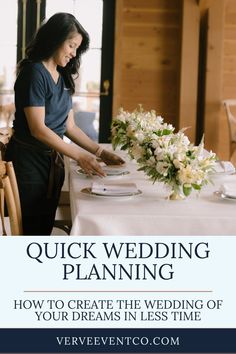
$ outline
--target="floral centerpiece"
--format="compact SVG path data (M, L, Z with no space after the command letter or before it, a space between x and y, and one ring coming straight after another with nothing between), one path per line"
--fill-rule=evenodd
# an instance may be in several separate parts
M184 133L184 128L175 134L173 125L165 123L161 116L157 116L155 111L145 112L141 106L131 113L121 109L113 121L112 126L112 142L114 150L118 146L127 151L131 158L137 161L140 170L144 171L150 178L154 182L159 181L171 187L172 192L170 196L171 199L177 199L188 196L193 189L200 191L203 185L209 183L209 174L214 171L216 156L213 152L204 153L204 146L203 139L197 147L191 144L188 138Z

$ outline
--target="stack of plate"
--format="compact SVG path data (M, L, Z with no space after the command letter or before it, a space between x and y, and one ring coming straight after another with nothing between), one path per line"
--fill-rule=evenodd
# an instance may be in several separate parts
M130 173L127 169L126 166L115 165L105 166L107 165L103 166L102 167L103 171L105 172L107 177L117 177L126 175ZM85 172L80 168L78 168L77 171L78 174L85 175L87 176Z
M221 198L224 199L235 201L236 201L236 181L235 183L231 182L233 183L226 183L221 185L219 191L215 192L216 195Z
M105 172L107 176L119 176L127 174L129 174L129 172L125 166L113 165L109 165L111 166L106 166L102 167L103 171Z
M235 173L235 168L233 164L229 161L216 161L215 166L215 170L214 175L219 176L226 175L230 175Z

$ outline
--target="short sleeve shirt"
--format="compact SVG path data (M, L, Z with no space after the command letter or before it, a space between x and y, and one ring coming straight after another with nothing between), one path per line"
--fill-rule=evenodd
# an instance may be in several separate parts
M42 63L32 63L25 66L19 74L16 80L14 90L15 88L15 100L16 110L14 124L15 133L18 138L24 141L35 143L35 139L31 134L29 129L24 111L24 107L45 107L45 125L61 137L63 136L66 130L66 123L68 114L72 107L72 99L68 88L66 87L62 76L60 75L57 83L56 84L49 72Z

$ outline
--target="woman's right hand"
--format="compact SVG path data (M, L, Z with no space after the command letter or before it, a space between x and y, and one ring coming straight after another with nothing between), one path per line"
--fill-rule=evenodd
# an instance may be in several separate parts
M81 152L79 157L77 158L77 162L87 175L91 176L95 174L101 177L105 177L106 175L97 161L95 157L86 153L83 153Z

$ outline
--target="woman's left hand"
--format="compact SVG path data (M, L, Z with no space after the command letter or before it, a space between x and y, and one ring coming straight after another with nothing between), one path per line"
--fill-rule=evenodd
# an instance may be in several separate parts
M100 157L105 164L110 165L121 165L125 163L125 162L122 158L115 154L109 151L104 149L101 154Z

